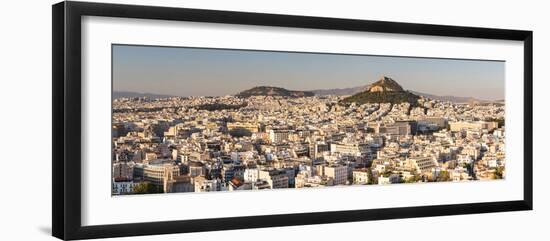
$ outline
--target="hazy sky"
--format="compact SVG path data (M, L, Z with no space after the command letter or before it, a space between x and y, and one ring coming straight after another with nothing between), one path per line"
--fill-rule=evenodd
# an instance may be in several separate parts
M383 75L393 78L405 89L436 95L450 95L491 100L504 99L504 62L496 61L462 60L394 57L300 53L189 48L114 45L113 50L113 81L114 91L126 91L184 96L193 96L206 95L210 96L234 94L253 87L265 85L281 87L292 90L307 90L355 87L373 83Z

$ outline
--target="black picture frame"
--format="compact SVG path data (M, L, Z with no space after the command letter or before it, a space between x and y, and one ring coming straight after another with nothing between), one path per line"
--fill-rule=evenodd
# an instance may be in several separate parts
M53 236L63 239L80 239L159 234L285 226L390 219L526 210L533 210L532 168L532 146L533 88L532 75L533 31L497 29L360 20L239 12L161 7L82 2L61 2L52 6L52 22L53 26L52 55L53 68L52 73L53 90L52 151L52 230ZM81 137L81 56L81 20L82 16L95 16L184 21L306 28L317 29L358 31L435 36L442 36L524 41L524 49L524 190L523 199L510 201L379 209L255 216L231 218L223 218L89 226L81 226Z

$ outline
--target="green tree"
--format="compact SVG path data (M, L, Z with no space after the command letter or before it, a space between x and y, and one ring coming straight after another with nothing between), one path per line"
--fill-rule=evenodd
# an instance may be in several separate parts
M144 194L161 193L163 192L162 187L158 187L150 183L146 182L142 182L140 183L134 187L134 194Z
M438 178L437 176L436 181L440 182L444 182L449 181L451 180L450 175L450 173L449 172L445 170L441 170L439 173Z
M252 132L249 130L245 128L238 127L238 128L233 129L228 133L233 137L237 137L252 136Z
M417 182L422 180L422 177L419 175L416 174L410 177L405 180L405 183L417 183Z
M497 168L494 175L495 179L503 179L504 177L504 167L502 166L501 166L497 167Z
M339 102L343 104L355 102L360 105L366 103L385 103L398 104L406 102L414 106L419 106L418 101L420 97L407 91L383 92L367 92L365 91L346 98Z
M376 178L374 177L373 172L371 168L368 168L368 184L378 184L378 182Z

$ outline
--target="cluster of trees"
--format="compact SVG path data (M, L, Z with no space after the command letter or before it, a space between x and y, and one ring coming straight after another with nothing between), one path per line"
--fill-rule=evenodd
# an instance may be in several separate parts
M420 181L423 181L423 177L419 175L415 175L410 177L409 178L404 180L404 183L416 183Z
M504 177L504 172L505 168L502 166L500 166L496 168L494 175L494 179L503 179Z
M142 182L135 186L134 189L134 194L146 194L163 193L164 191L162 187L158 187L150 183L146 182Z
M445 170L441 170L435 181L440 182L442 182L451 181L450 174L449 172Z
M341 101L341 103L352 103L354 102L358 104L373 103L390 103L392 104L409 103L413 106L419 106L418 101L420 97L407 91L392 91L390 92L362 92L346 98Z
M228 104L205 104L194 106L195 109L200 110L216 111L217 110L234 110L242 108L247 106L247 103L242 103L244 104L234 104L236 105Z
M229 134L233 137L237 137L252 136L252 132L249 130L245 128L242 128L238 127L240 128L235 128L229 131Z
M306 91L296 91L284 89L285 88L266 86L259 86L251 89L240 92L237 96L241 98L247 98L253 96L275 96L296 97L310 97L316 95L312 92Z
M378 182L378 180L374 177L373 172L371 167L369 167L368 170L368 184L377 184Z

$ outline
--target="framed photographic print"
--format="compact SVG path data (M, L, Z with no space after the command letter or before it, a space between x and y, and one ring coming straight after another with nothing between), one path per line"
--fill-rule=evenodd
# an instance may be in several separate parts
M79 239L298 225L525 210L532 210L532 32L528 31L284 15L66 1L53 5L53 236L63 239Z

